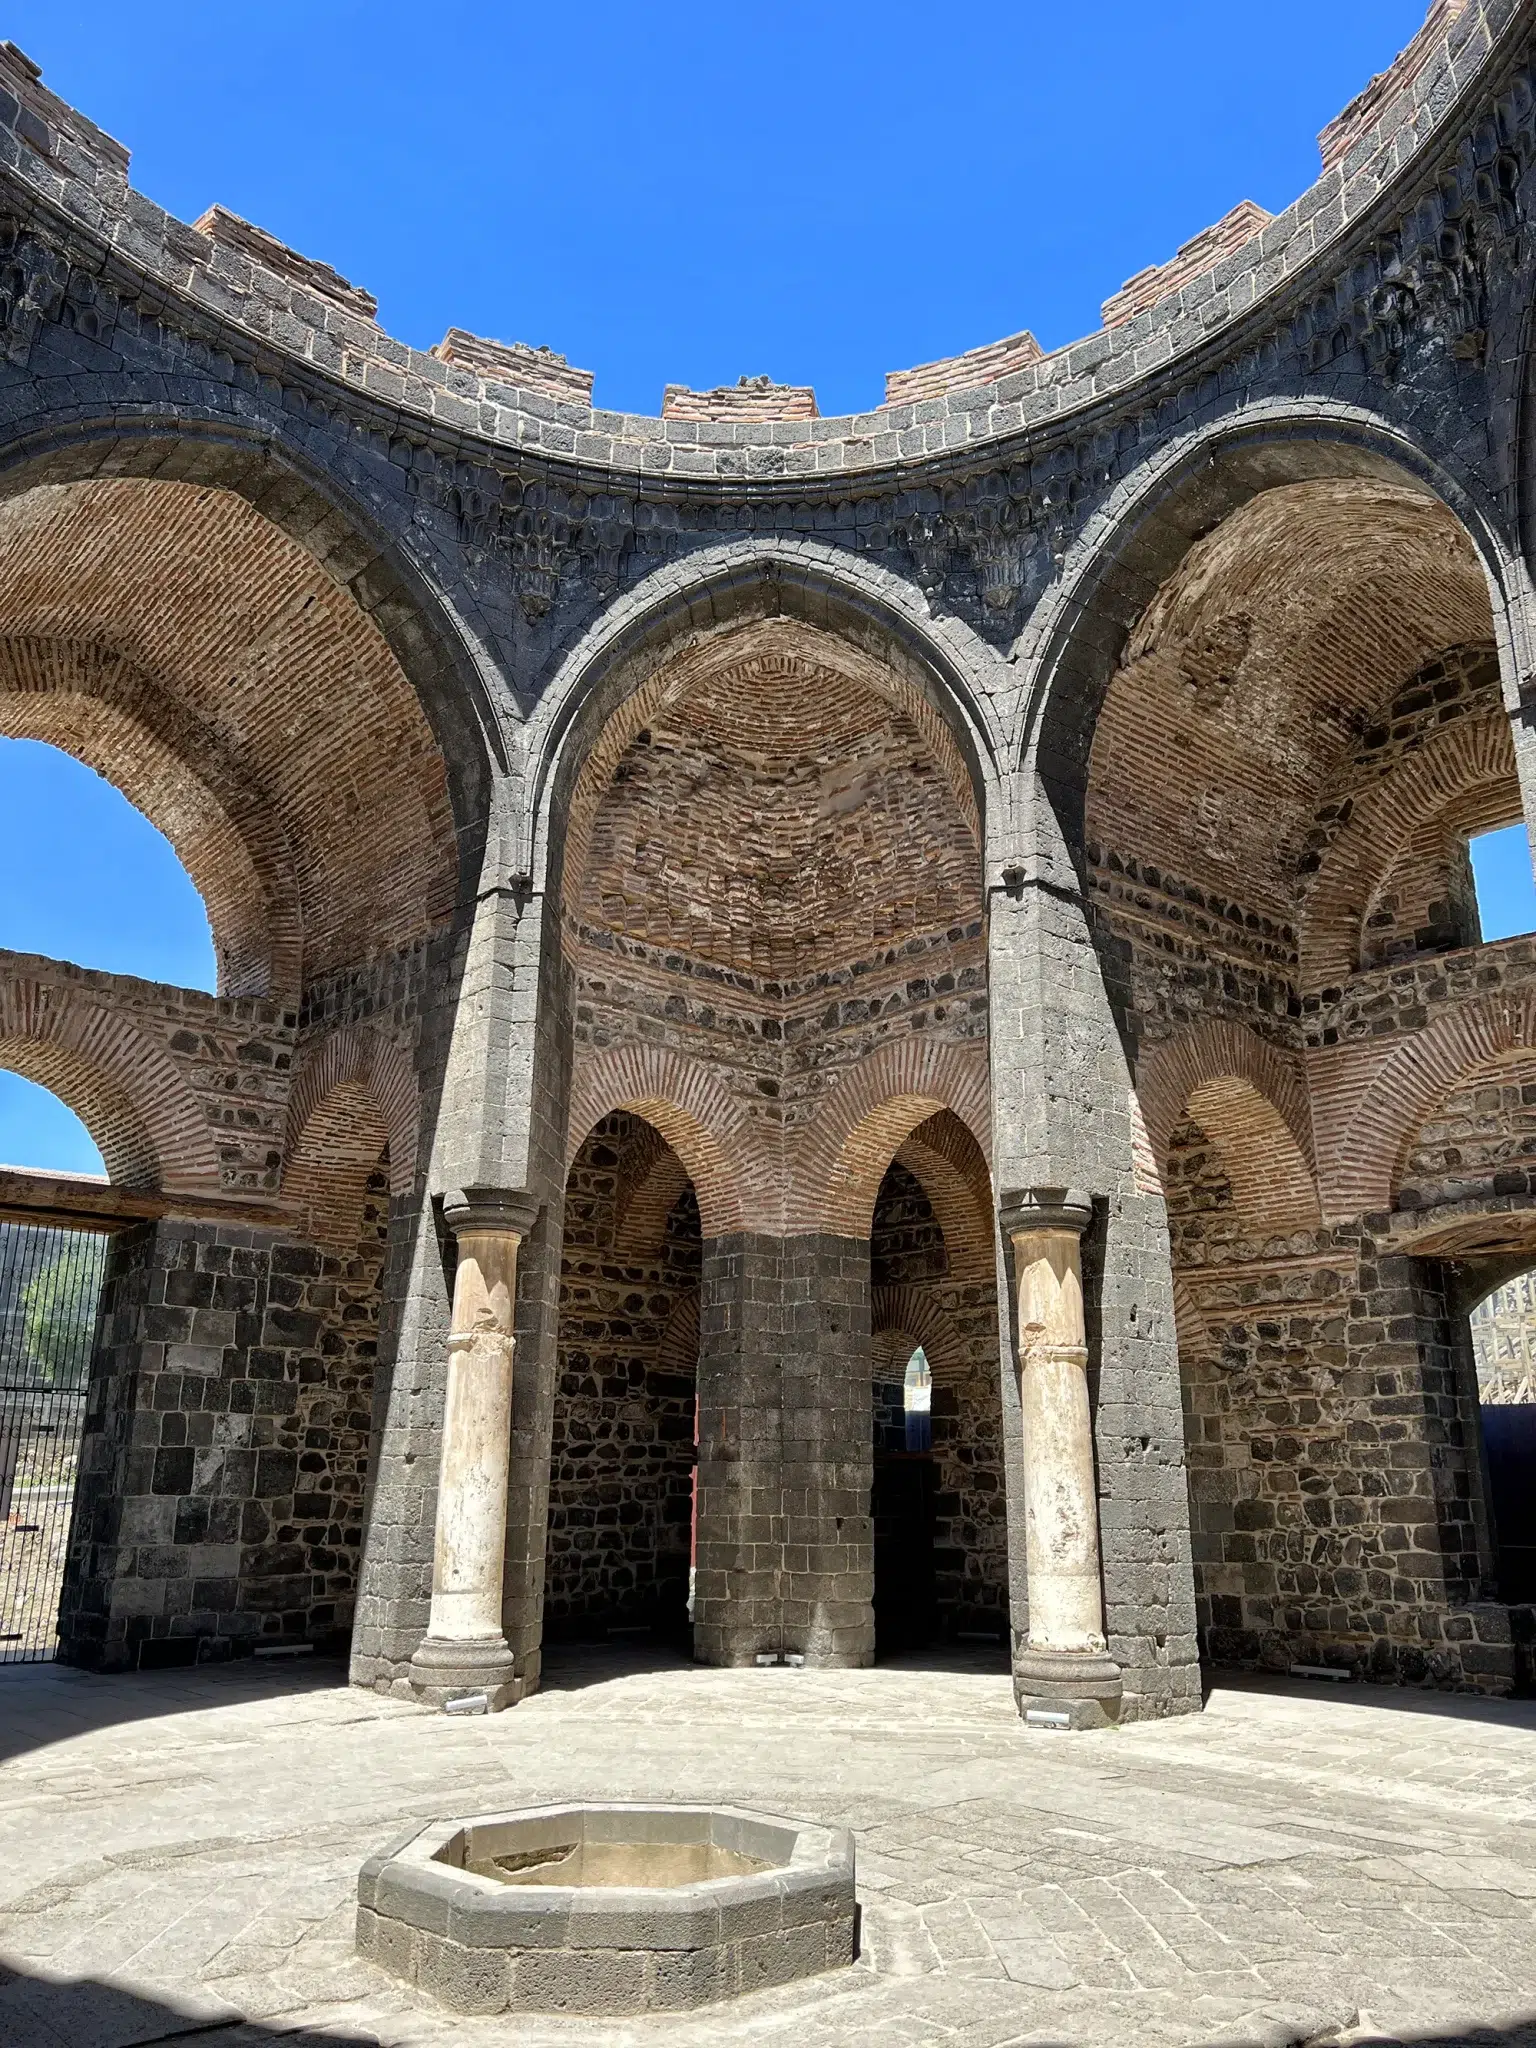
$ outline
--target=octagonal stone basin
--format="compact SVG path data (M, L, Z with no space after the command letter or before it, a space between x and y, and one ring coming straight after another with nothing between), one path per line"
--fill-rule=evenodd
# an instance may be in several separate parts
M460 2014L529 2011L617 2015L689 2009L851 1963L855 1950L854 1849L848 1832L728 1807L638 1804L554 1806L430 1823L416 1827L362 1865L356 1939L358 1952Z

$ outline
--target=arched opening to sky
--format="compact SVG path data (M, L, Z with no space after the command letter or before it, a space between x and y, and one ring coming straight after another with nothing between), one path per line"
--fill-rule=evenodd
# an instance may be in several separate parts
M56 747L34 740L0 739L0 948L72 962L83 967L212 992L216 975L214 947L204 903L169 842L110 782ZM104 1172L101 1156L81 1121L51 1092L0 1067L0 1163L71 1174Z

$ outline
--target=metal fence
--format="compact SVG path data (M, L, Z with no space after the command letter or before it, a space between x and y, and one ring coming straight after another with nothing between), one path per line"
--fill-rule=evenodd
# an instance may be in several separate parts
M56 1650L58 1608L69 1532L94 1334L109 1238L101 1234L0 1222L0 1663L51 1660Z

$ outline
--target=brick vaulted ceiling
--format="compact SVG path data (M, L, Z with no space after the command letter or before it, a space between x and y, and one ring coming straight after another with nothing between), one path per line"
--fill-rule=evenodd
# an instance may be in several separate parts
M415 694L378 631L303 549L237 496L183 483L113 479L33 489L0 508L0 733L55 742L113 781L171 840L203 896L214 932L223 992L293 997L303 981L414 941L449 912L454 890L452 826L444 767Z
M971 924L979 916L979 857L973 816L958 798L933 715L920 701L901 702L796 641L776 644L772 634L745 637L691 677L687 688L653 704L615 762L588 829L576 842L583 863L573 906L579 922L665 953L676 952L752 983L801 984Z
M1097 727L1091 762L1088 828L1095 849L1133 855L1171 875L1223 890L1249 910L1288 925L1296 915L1299 864L1317 809L1381 709L1408 678L1445 649L1491 644L1493 629L1487 588L1472 548L1451 514L1434 499L1384 482L1339 479L1285 486L1259 494L1191 549L1132 634Z

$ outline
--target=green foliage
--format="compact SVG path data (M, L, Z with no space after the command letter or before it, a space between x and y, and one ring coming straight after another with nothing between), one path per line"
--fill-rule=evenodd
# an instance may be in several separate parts
M41 1384L68 1387L83 1386L88 1375L107 1239L94 1237L66 1242L53 1259L33 1276L21 1290L23 1373Z

